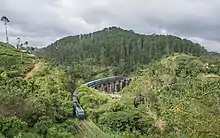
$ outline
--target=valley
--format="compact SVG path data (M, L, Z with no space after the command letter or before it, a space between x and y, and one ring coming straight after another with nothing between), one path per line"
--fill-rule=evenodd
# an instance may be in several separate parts
M195 138L220 137L220 99L220 58L218 53L210 52L200 45L189 40L169 35L142 35L116 27L110 27L91 33L82 35L70 36L60 39L44 48L29 53L20 51L10 44L0 42L0 137L45 138L70 138L74 137L84 138L164 138L176 138L189 137ZM103 83L91 86L85 84L94 80L101 79L114 76L123 76L133 79L128 85L124 85L122 89L117 90L116 80ZM74 105L73 95L76 90L78 101L84 112L84 120L79 120L76 115ZM110 87L105 89L104 86Z

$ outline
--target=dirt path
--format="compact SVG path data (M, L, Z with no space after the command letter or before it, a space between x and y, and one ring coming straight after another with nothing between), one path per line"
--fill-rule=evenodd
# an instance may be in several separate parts
M33 70L37 70L41 65L40 62L35 60L34 62L34 66L32 70L26 73L25 74L25 79L29 79L31 77L31 73Z
M208 74L204 76L207 78L220 78L220 76L215 74Z

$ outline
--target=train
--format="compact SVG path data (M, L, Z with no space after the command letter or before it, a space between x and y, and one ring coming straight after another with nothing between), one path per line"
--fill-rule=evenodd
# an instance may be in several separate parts
M121 76L111 76L113 77L108 77L104 78L91 81L90 81L84 84L87 85L85 86L91 87L95 85L98 85L106 83L115 82L121 80L125 80L128 78ZM83 120L84 118L84 111L82 107L80 106L77 93L77 90L75 90L73 94L73 104L75 112L76 113L74 113L79 120ZM131 79L128 80L131 81Z
M84 111L82 107L80 105L78 101L77 91L75 89L73 96L73 105L75 113L75 115L79 120L83 120L84 118Z

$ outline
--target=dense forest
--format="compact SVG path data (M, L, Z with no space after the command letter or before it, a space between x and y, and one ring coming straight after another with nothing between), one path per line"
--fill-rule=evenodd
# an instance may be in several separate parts
M177 52L199 56L203 56L208 54L207 50L202 46L196 43L194 43L186 39L182 39L178 37L169 35L142 35L135 33L132 31L127 31L120 28L115 27L111 27L92 33L83 35L73 36L69 36L59 40L53 43L47 47L40 50L37 54L52 60L55 65L60 65L69 66L72 71L78 73L73 77L76 78L91 79L96 77L97 74L103 73L103 76L114 75L120 75L118 74L128 75L142 65L147 64L152 61L159 59L165 55L168 55L172 53ZM94 65L96 68L94 72ZM89 73L84 73L82 72L91 72ZM85 76L84 74L89 74Z

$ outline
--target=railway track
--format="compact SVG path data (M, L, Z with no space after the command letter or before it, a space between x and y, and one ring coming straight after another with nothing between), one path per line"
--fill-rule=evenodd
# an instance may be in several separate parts
M87 121L83 120L82 120L78 122L77 126L81 133L83 134L94 135L94 130L93 132L91 128L88 124Z
M84 111L80 104L78 100L77 89L73 92L73 103L76 117L79 119L77 124L76 124L78 131L79 129L79 134L81 134L81 137L84 138L94 138L98 136L104 137L103 138L107 136L103 131L90 120L84 120ZM131 82L131 79L127 78L128 77L117 76L113 76L111 77L110 77L94 80L86 83L85 85L89 87L94 87L97 89L101 89L107 92L118 91L122 89ZM120 86L120 89L116 89L119 88ZM106 87L106 91L105 89Z
M105 137L106 134L97 126L90 120L80 120L77 125L79 132L83 138L89 138L93 137L95 138L97 136L101 136Z

